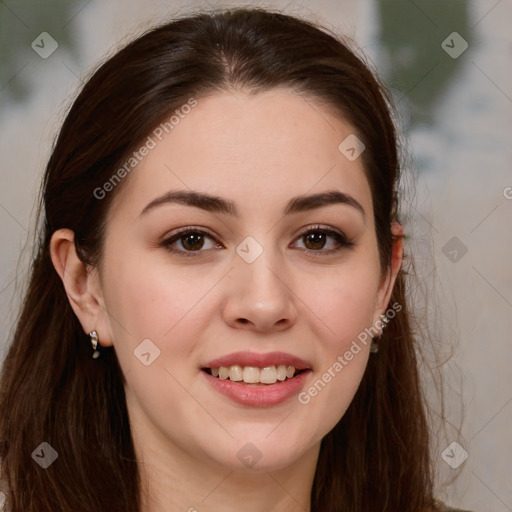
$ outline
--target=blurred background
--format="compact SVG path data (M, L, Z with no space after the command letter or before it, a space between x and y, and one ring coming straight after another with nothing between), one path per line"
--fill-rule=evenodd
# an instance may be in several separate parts
M24 285L34 230L35 204L44 167L66 111L82 83L94 67L119 46L164 19L205 8L256 5L302 16L354 39L390 89L395 105L397 123L402 131L405 178L402 194L402 216L407 236L407 250L415 255L417 270L411 296L431 334L425 345L424 379L433 408L433 426L439 413L435 371L444 374L445 428L434 432L433 456L436 464L438 496L452 505L478 511L512 512L512 377L512 193L512 2L508 0L320 0L312 2L243 2L131 0L1 0L0 13L0 357L5 353Z

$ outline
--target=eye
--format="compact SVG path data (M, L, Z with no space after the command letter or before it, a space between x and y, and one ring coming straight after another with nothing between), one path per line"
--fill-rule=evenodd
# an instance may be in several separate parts
M222 247L220 244L216 243L212 235L211 235L205 231L192 227L188 227L178 232L163 240L160 245L172 252L179 253L185 256L197 256L199 253L209 249Z
M299 248L310 253L331 254L339 251L345 248L353 247L355 244L347 239L347 237L342 233L330 228L319 226L314 226L301 234L297 241L297 242L302 241L304 246Z
M171 252L188 257L194 257L199 255L209 249L220 248L224 247L215 240L212 235L201 229L193 227L187 227L171 235L163 240L160 245ZM300 235L296 243L303 242L303 247L296 247L315 256L336 253L344 248L352 248L355 244L347 239L345 235L331 228L319 226L315 226L309 228Z

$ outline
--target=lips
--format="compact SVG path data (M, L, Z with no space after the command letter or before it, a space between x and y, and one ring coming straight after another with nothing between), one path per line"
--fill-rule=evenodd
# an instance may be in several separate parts
M236 352L216 359L209 362L202 366L202 369L207 369L225 367L230 367L234 365L238 365L244 367L253 367L264 368L270 366L280 366L278 365L292 366L297 370L311 370L311 364L293 355L282 352L258 353L257 352Z
M279 404L291 398L299 393L311 371L311 364L295 356L281 352L275 352L263 354L252 352L236 352L208 362L201 367L202 373L214 390L236 402L243 405L265 407ZM286 377L270 378L266 384L262 374L276 372L276 368L282 368L287 367L289 372ZM236 369L243 369L243 378L231 378L239 372L220 378L218 370ZM261 381L246 378L245 372L248 370L259 374L261 369Z

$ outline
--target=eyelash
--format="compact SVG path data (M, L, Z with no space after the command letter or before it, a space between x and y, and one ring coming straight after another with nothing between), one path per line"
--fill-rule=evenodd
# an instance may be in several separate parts
M321 250L301 249L301 250L315 257L330 255L336 253L341 250L354 247L355 245L352 241L348 240L346 236L333 229L316 225L308 228L298 235L296 241L311 233L323 233L335 239L338 245L337 247L327 250L319 249ZM188 234L199 234L214 239L213 235L202 229L191 226L183 229L177 232L160 242L160 246L171 252L187 257L197 257L205 250L190 251L173 248L172 244Z

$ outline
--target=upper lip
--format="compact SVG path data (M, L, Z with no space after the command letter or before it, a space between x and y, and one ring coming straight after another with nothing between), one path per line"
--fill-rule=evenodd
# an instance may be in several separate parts
M212 368L229 367L234 365L258 367L261 368L274 365L277 366L282 364L295 367L298 370L304 370L311 369L311 365L303 359L284 352L275 352L261 353L245 351L241 351L226 355L206 363L202 368Z

